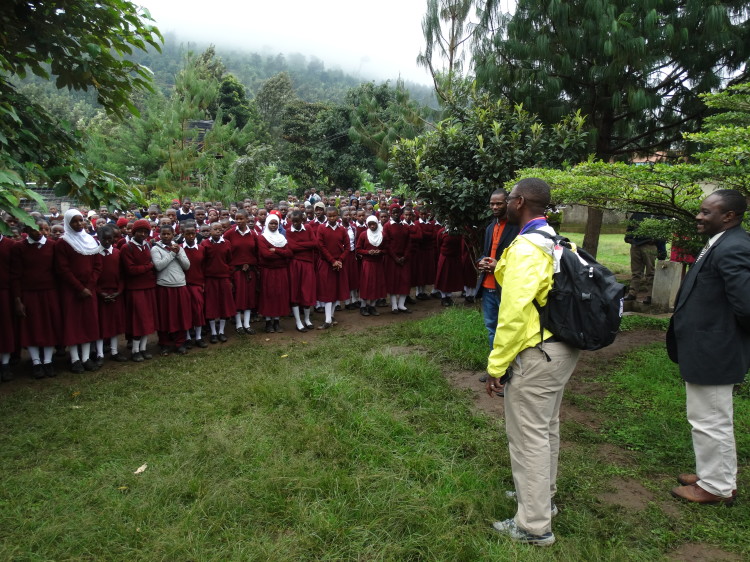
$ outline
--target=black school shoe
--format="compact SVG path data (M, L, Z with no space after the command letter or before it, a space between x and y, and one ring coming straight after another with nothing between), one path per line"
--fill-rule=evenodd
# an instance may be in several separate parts
M0 365L0 382L10 382L14 378L10 370L10 364L6 364L4 365Z
M220 333L218 336L219 341L222 343L224 343L228 341L228 339L226 335L224 333Z
M368 309L368 307L361 307L360 310L360 314L363 316L369 316L371 315Z
M369 306L368 309L370 316L379 316L380 314L375 307L376 306Z
M76 374L82 374L84 371L84 366L82 361L79 360L72 363L70 368L71 372L75 373Z
M214 344L218 343L218 337L215 335L211 335L209 340L211 344Z
M41 363L39 364L33 364L32 367L32 375L34 379L41 379L45 377L43 370L42 364Z
M52 378L57 376L57 374L54 369L53 365L50 361L50 363L46 363L42 365L43 372L46 377Z
M202 338L195 341L195 346L196 346L200 348L206 348L208 347L208 343L205 341L206 340Z
M96 371L98 368L96 364L90 358L83 362L83 366L84 370L91 372Z
M409 294L406 298L405 303L408 304L412 304L410 305L416 304L416 302Z

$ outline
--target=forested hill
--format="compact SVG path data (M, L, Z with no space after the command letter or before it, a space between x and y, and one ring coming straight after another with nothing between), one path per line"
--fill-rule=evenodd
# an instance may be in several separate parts
M291 77L296 94L302 101L343 103L348 90L364 82L381 81L350 75L338 68L326 69L325 62L315 57L297 53L273 55L215 47L216 56L226 66L226 71L234 75L247 89L248 97L253 98L266 80L284 71ZM146 66L154 72L154 84L167 96L172 92L178 72L185 66L186 57L197 57L208 48L210 44L192 42L173 33L166 33L161 54L153 48L146 52L136 50L130 58L134 61ZM406 81L403 86L409 91L411 98L421 105L437 107L434 91L431 87ZM53 83L30 74L25 83L35 83L52 92L57 92ZM95 93L71 92L74 99L94 103ZM394 86L398 76L389 81Z

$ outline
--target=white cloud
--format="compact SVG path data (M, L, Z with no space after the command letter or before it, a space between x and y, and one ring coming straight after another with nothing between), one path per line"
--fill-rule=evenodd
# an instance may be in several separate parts
M360 0L285 0L274 2L226 0L145 0L143 4L150 12L162 32L176 31L180 39L210 42L240 49L289 53L297 52L322 59L327 68L340 67L349 72L360 72L365 76L380 79L401 77L419 83L430 84L428 73L415 63L423 44L421 21L425 10L426 0L380 0L376 2L364 2Z

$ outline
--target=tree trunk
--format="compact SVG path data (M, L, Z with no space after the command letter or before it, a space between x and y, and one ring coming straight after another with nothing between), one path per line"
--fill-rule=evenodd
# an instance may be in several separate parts
M588 207L587 219L583 243L583 249L589 253L595 258L597 254L600 232L603 216L603 212L600 208Z

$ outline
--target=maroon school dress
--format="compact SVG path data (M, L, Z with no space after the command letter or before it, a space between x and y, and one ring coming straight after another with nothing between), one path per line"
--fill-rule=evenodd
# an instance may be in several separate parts
M232 291L231 276L232 272L231 267L231 245L228 241L215 242L211 238L204 240L201 244L204 249L205 301L205 315L207 319L212 320L220 318L226 318L234 316L236 312Z
M316 275L314 266L315 258L315 251L317 247L317 238L313 230L305 225L303 230L295 231L292 225L286 230L287 246L291 251L293 255L289 265L290 293L290 302L295 305L306 307L314 306L316 299Z
M408 226L400 222L396 223L390 221L384 225L383 235L388 253L385 263L386 287L387 292L392 295L408 295L411 287L411 272L409 259L410 241L410 232ZM398 264L396 259L403 256L406 261L402 264Z
M318 249L321 256L317 266L316 276L317 280L317 300L324 303L340 300L343 301L349 298L349 292L346 265L336 272L333 268L333 263L340 260L343 266L349 254L349 238L344 228L340 226L333 228L327 225L317 227Z
M204 268L204 260L205 250L201 245L196 243L193 247L189 246L183 242L183 247L190 262L190 267L185 273L187 289L190 295L191 301L191 307L192 327L202 326L205 325L205 308L204 287L205 283Z
M123 246L121 250L121 262L125 279L126 295L126 332L137 339L155 332L157 307L156 292L156 278L148 244L141 246L131 241Z
M55 246L56 265L60 276L59 289L62 308L62 344L68 346L91 342L99 340L97 282L102 269L102 258L100 254L84 255L77 252L63 237ZM92 296L84 297L80 294L84 289L88 289ZM83 317L89 321L82 321Z
M237 311L256 309L258 302L258 236L253 229L247 228L244 234L240 233L235 226L224 234L225 239L231 244L232 256L231 264L233 271L233 283L235 307ZM243 266L250 266L247 270L243 272Z
M14 244L11 250L11 292L13 299L20 297L25 309L25 317L18 318L18 328L19 342L22 347L36 346L47 347L58 345L61 341L61 316L54 258L54 242L49 239L41 246L35 243L31 243L29 238Z
M112 246L109 250L101 250L102 262L102 270L97 283L99 331L99 339L108 339L124 333L126 325L125 297L124 292L124 279L121 266L120 251ZM113 301L105 301L103 294L113 294L120 293Z
M11 250L15 243L13 240L0 234L0 353L14 353L17 349L17 328L15 320L16 318L13 308L13 301L11 293Z
M350 251L344 265L346 267L349 291L358 290L360 286L360 267L356 252L356 244L357 240L356 235L356 229L351 222L348 227L344 227L349 237L349 247Z
M437 271L437 259L436 236L440 227L431 221L424 221L420 218L419 223L421 228L422 236L419 247L419 251L421 258L421 266L418 271L417 280L417 285L421 286L432 285L435 279Z
M439 255L436 277L434 281L434 289L448 293L464 290L464 280L462 260L462 255L463 237L459 235L453 235L448 233L444 228L438 232L436 241Z
M357 243L357 253L361 259L362 263L362 267L359 292L361 299L368 300L374 300L386 297L386 286L384 262L387 256L385 239L378 247L373 246L369 241L366 230L360 234ZM369 250L381 250L382 253L378 255L370 255Z
M410 286L413 287L419 285L420 274L424 264L423 256L420 251L421 247L421 243L423 236L421 226L417 221L407 224L410 234L409 245Z
M259 236L258 241L259 260L261 269L261 296L258 308L259 315L266 317L281 317L290 315L290 299L289 262L293 255L292 251L287 245L283 247L274 247L265 237Z

